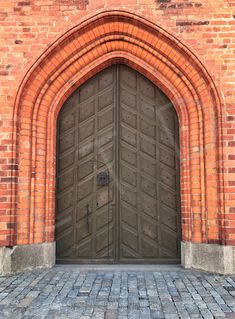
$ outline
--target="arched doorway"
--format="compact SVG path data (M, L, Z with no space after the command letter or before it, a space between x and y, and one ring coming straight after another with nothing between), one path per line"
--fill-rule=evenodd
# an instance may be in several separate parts
M161 90L136 71L124 65L114 65L99 73L84 84L65 102L58 117L57 138L57 189L56 232L57 262L126 262L143 263L156 262L161 263L180 262L181 221L180 216L179 150L178 117L170 100L163 94Z
M37 254L38 266L53 265L55 260L55 234L56 162L56 127L58 115L64 103L74 91L99 72L114 64L124 64L141 73L164 92L172 102L177 112L180 125L180 181L182 244L182 266L224 273L230 272L232 263L225 262L224 248L228 249L229 258L233 259L233 246L224 247L229 244L230 228L225 227L226 213L224 190L225 183L223 161L223 142L222 133L223 103L213 78L199 57L185 44L160 26L150 21L148 16L142 17L135 13L124 10L114 10L110 12L105 10L83 18L77 26L68 31L43 53L27 73L19 89L14 106L14 131L12 135L12 167L9 188L12 192L9 209L9 216L6 226L16 224L17 228L11 227L7 231L5 245L14 247L24 245L24 249L33 249ZM7 255L11 261L14 251L7 247ZM22 255L26 268L31 263ZM209 259L208 263L203 262L206 255ZM4 259L6 264L9 259Z

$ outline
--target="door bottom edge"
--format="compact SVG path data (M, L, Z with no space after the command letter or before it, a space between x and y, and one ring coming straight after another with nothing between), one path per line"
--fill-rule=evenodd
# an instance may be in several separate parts
M121 260L117 261L113 260L75 260L57 259L55 264L58 265L101 265L99 266L106 265L136 265L134 266L144 265L148 266L149 265L180 265L182 260L178 259L171 260L167 259L163 259L155 261L151 260Z

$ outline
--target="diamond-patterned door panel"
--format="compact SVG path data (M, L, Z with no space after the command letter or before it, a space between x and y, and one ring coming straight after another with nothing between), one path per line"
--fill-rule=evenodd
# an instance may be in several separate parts
M178 120L172 104L161 91L139 73L125 66L117 65L103 71L83 85L67 100L60 113L58 121L57 156L57 203L56 224L57 262L146 262L177 261L180 257L180 216L178 144ZM98 183L98 176L101 171L109 174L109 183L103 185Z
M108 170L113 175L115 154L114 131L114 99L115 77L116 71L114 67L104 71L87 82L70 97L61 110L58 121L58 152L57 160L58 164L57 177L57 219L56 228L57 250L57 260L61 262L72 262L96 260L114 260L114 250L113 245L114 229L113 215L109 208L114 205L113 189L113 179L110 175L110 186L100 187L97 182L97 176L99 172Z
M120 152L119 156L120 174L120 204L122 208L120 212L120 258L121 262L130 261L157 261L169 259L176 260L180 257L180 229L179 188L179 167L177 154L178 150L178 120L173 106L165 95L149 81L138 73L125 66L121 66L119 70L120 78L120 124Z

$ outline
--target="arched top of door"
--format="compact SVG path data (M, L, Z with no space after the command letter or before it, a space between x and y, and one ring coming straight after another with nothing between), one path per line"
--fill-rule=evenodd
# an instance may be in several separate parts
M48 106L54 105L54 110L61 107L66 98L80 85L101 70L115 63L121 63L126 64L143 74L163 91L172 101L178 113L180 122L186 122L182 119L188 112L185 108L190 105L191 111L193 103L199 112L209 108L212 115L218 116L220 112L220 98L214 82L206 68L193 51L175 36L171 34L160 26L135 13L121 10L114 10L110 11L102 11L85 18L75 27L71 29L53 43L37 60L27 73L19 89L15 105L15 120L26 107L31 117L39 112L39 105L45 98L45 91L47 95Z

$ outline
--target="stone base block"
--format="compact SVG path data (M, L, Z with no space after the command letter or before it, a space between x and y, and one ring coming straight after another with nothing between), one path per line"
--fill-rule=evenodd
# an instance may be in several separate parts
M2 275L11 274L37 268L48 268L52 267L55 263L55 241L50 243L35 244L27 245L13 246L12 248L4 247L0 247L0 274Z
M235 274L235 246L225 246L213 244L198 244L187 242L182 242L181 247L181 258L182 266L186 268L192 268L196 269L224 275L229 274Z

